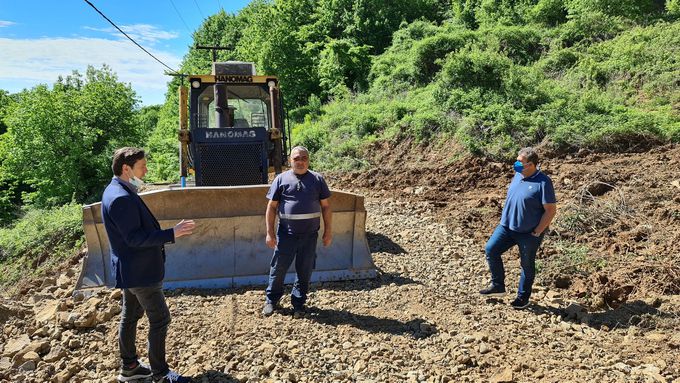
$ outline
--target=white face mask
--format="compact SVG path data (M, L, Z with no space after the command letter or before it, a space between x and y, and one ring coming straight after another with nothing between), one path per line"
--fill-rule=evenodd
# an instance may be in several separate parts
M129 182L137 188L139 188L144 185L144 183L140 178L136 177L132 171L130 171L129 180Z
M139 188L144 185L144 181L135 176L134 176L130 178L129 182L137 188Z

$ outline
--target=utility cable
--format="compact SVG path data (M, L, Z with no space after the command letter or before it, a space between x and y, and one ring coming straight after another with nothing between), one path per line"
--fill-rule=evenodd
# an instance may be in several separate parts
M133 39L114 23L88 0L83 0L88 4L120 32L141 49L151 57L174 73L180 75L180 73L170 67L148 51Z
M183 18L181 14L178 10L178 9L175 5L173 0L169 0L172 6L180 19L191 35L192 32Z
M206 20L205 19L205 17L203 13L196 0L193 0L202 17L202 19Z

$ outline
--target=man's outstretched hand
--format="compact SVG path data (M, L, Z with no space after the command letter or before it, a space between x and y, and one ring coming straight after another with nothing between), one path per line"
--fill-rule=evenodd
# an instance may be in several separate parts
M178 238L183 236L192 234L192 232L195 227L195 222L192 220L183 220L176 224L173 229L175 238Z

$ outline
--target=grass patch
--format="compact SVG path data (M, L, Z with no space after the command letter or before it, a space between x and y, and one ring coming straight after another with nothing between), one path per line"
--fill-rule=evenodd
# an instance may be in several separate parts
M0 228L0 285L4 286L14 283L24 277L37 274L59 263L77 252L84 242L82 223L82 207L78 204L70 204L59 207L44 209L26 208L24 215L11 226L4 228Z

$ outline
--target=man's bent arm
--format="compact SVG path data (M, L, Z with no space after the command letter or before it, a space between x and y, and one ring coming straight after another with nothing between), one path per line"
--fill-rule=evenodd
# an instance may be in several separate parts
M266 228L267 232L266 241L268 246L274 248L276 245L275 222L277 212L279 203L278 201L270 200L268 203L266 211Z
M332 210L330 205L329 198L320 200L321 209L322 211L322 215L324 222L324 232L322 238L325 247L331 244L332 238Z
M540 235L550 224L556 214L556 203L551 203L549 204L545 204L543 205L545 212L544 212L538 225L534 230L534 234Z

